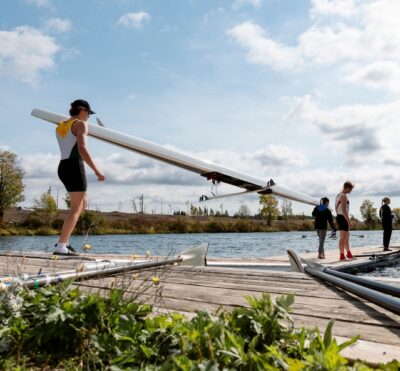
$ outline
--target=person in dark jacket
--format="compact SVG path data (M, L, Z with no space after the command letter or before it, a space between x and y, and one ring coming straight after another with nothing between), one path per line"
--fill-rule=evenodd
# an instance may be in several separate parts
M382 224L383 230L383 241L384 251L390 251L389 246L390 241L392 233L392 223L393 217L390 206L389 207L390 201L389 197L385 197L382 201L382 205L379 212Z
M327 223L329 222L333 232L336 233L336 228L334 224L331 210L329 208L329 199L325 196L321 201L320 205L315 207L311 215L315 218L314 227L316 231L319 238L319 242L318 259L325 259L324 248L324 243L326 238L327 230Z

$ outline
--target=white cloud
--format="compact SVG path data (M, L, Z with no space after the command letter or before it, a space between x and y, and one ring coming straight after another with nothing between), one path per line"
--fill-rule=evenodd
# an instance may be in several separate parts
M334 64L341 61L354 62L370 62L378 60L387 60L400 61L400 29L397 25L400 14L400 2L395 2L388 0L372 0L363 2L337 1L317 1L313 1L312 13L317 19L309 28L299 35L297 45L293 46L287 46L272 39L263 28L253 22L245 22L227 31L236 41L248 50L248 58L250 62L268 65L278 69L286 68L290 69L294 68L299 60L304 60L308 63L327 65ZM348 23L339 20L324 23L324 19L319 16L329 11L333 14L346 13L344 9L351 9L358 12L358 20L351 19Z
M280 69L292 69L302 64L302 60L297 51L296 48L287 47L278 42L275 41L268 37L263 29L258 25L252 22L245 22L229 30L228 34L232 36L238 43L249 50L247 58L251 63L253 63L272 66L273 68Z
M357 7L356 2L360 2L356 0L311 0L312 6L310 12L313 17L316 17L322 15L336 15L344 17L348 17L353 16L357 13Z
M374 165L379 168L389 159L400 156L398 145L400 138L400 133L398 129L398 117L400 117L400 101L372 105L345 105L329 110L322 110L309 96L294 98L293 107L289 115L289 119L296 124L304 124L318 129L323 136L323 140L327 149L333 152L344 151L347 155L348 164L358 165L368 162L373 169Z
M353 65L346 66L343 70L345 74L345 79L353 83L375 89L391 91L393 94L400 95L400 63L397 63L389 61L377 61L365 66Z
M54 31L62 33L65 32L69 31L71 28L71 22L67 19L53 18L49 18L51 19L46 20L44 24L44 29L47 31Z
M36 83L41 71L52 70L55 66L54 58L59 49L59 47L53 38L32 27L22 26L9 31L0 31L0 75L14 78L29 83Z
M128 28L141 29L142 29L143 25L144 22L149 20L152 18L151 17L148 13L144 12L138 12L136 13L127 13L120 17L119 21L118 19L117 25L120 25Z
M233 4L233 8L236 9L238 9L245 5L251 5L255 7L255 8L259 8L261 6L262 0L235 0Z

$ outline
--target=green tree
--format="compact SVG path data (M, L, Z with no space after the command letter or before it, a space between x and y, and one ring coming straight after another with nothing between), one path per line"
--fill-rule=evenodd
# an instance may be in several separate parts
M58 211L56 202L49 192L46 192L41 195L39 199L35 199L34 202L34 207L36 214L40 215L43 219L45 225L50 226L50 225L54 218L57 214Z
M65 195L64 199L63 199L67 208L67 209L71 209L71 200L70 193L67 192Z
M367 199L362 202L362 203L360 207L360 211L364 222L369 226L373 226L378 221L377 212L377 208L375 208L373 202Z
M397 225L400 221L400 208L393 208L392 211L395 216L395 222Z
M16 165L17 155L8 151L0 151L0 223L3 222L4 213L8 208L15 207L18 202L22 202L24 198L23 170Z
M260 211L262 217L266 219L267 221L267 225L270 226L273 220L277 219L277 218L280 214L280 212L278 206L278 200L272 195L266 194L268 195L260 195L260 197L259 202L262 207Z

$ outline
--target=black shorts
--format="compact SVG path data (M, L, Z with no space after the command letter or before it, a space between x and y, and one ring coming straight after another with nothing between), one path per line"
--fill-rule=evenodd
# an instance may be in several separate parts
M58 168L58 175L68 192L86 192L87 188L87 183L85 169L83 160L78 158L71 159L65 159L60 161Z
M343 215L339 214L338 214L336 218L337 223L338 227L339 230L344 231L349 231L349 227L348 223L346 219Z

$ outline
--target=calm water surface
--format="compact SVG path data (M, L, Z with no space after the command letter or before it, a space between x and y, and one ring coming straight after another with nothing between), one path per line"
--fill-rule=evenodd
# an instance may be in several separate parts
M167 255L178 252L187 247L206 242L209 242L209 257L229 257L258 258L286 254L286 249L292 249L299 253L317 251L318 242L316 232L279 232L277 233L223 233L201 234L163 234L141 235L121 235L89 236L88 242L93 245L92 253L123 254L145 254L148 250L153 255ZM16 236L14 237L0 237L0 250L35 251L52 251L57 238L56 236L38 236L32 237ZM382 245L382 231L353 231L351 235L351 243L353 247ZM72 236L71 244L79 250L84 241L84 236ZM327 239L325 249L337 249L338 240ZM400 231L393 231L392 244L400 244Z

